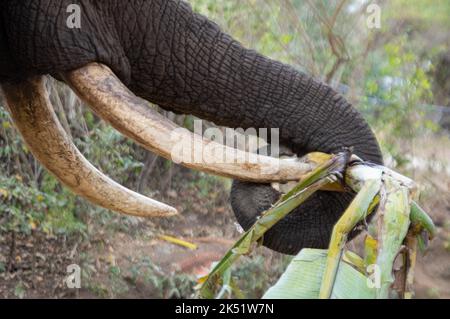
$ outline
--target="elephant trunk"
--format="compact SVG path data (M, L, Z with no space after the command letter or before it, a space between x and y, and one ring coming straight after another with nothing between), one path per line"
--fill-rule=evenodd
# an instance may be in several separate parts
M179 0L165 0L101 1L79 0L81 28L70 28L67 23L67 10L72 0L47 1L44 19L38 2L31 0L18 1L6 0L0 2L0 50L0 82L47 73L54 75L82 67L91 62L100 62L108 65L134 93L169 110L198 116L224 126L247 128L279 128L280 141L299 155L310 151L336 152L345 147L353 147L355 153L363 159L378 163L382 160L376 139L360 114L342 97L332 89L287 65L272 60L244 47L206 18L193 12L186 2ZM353 195L318 192L309 200L285 218L267 233L263 241L266 246L285 253L294 253L302 247L326 247L333 225ZM234 182L231 196L232 205L239 222L246 228L280 195L270 185Z
M343 147L353 146L356 154L367 160L380 161L380 154L378 145L369 127L358 112L340 95L331 88L288 65L270 59L244 47L230 36L222 32L216 24L205 17L193 12L188 4L182 1L159 1L153 1L149 9L151 15L162 15L157 26L150 23L142 41L144 46L141 51L133 53L137 45L129 42L124 49L127 56L132 60L130 89L139 95L165 108L179 112L192 114L220 125L232 127L279 128L281 141L291 147L297 152L321 151L334 153ZM133 54L139 55L139 59L133 59Z
M353 147L354 153L365 160L381 163L382 159L378 144L371 130L360 114L340 95L328 86L289 66L270 59L244 47L230 36L222 32L218 26L204 17L193 12L187 3L180 1L153 1L155 14L164 12L157 27L150 24L150 30L144 35L145 50L139 51L140 57L135 64L131 64L131 90L147 99L175 112L192 114L224 126L247 128L279 128L280 142L289 147L299 155L314 151L334 153L345 147ZM320 191L285 218L267 233L263 244L280 252L293 254L303 247L326 247L334 224L352 199L354 195ZM269 207L281 195L269 185L235 181L232 188L231 203L239 223L246 229L252 225L261 212Z

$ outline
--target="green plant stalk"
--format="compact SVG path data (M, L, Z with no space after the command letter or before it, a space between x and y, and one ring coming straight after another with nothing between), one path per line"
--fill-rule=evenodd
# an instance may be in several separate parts
M430 240L431 238L432 240L435 236L437 231L435 226L432 220L428 214L414 201L412 201L411 206L410 217L412 224L417 224L419 225L428 232Z
M364 274L366 270L364 259L360 257L360 256L353 252L348 250L343 251L342 259L343 261L348 263L348 264L353 266L355 269Z
M378 254L376 263L380 271L381 286L376 292L377 299L384 299L388 298L391 285L394 281L393 270L394 262L402 246L410 225L410 217L409 192L407 188L401 185L396 181L390 178L385 178L384 183L385 191L384 198L382 198L379 210L379 231Z
M361 160L353 156L355 160L359 160L359 163L347 168L345 174L345 182L350 188L356 192L358 192L361 187L363 182L368 179L372 179L378 176L381 178L382 175L397 181L402 185L409 189L410 193L414 193L416 190L416 184L410 179L383 166L377 165L373 166L371 165L367 165ZM429 233L430 240L436 236L436 228L431 218L415 201L412 201L411 206L410 218L413 225L418 225Z
M208 276L206 280L202 285L200 289L200 295L204 298L214 298L214 294L215 286L226 271L240 256L249 253L251 249L251 245L263 236L264 233L296 207L303 202L316 191L326 184L333 181L328 179L324 179L314 184L311 185L290 199L285 201L270 209L246 232L241 237L225 255L222 259L213 269Z
M346 242L348 233L366 216L370 207L381 187L381 179L374 179L365 182L359 192L334 227L333 230L327 255L327 262L322 281L319 298L324 299L330 298L341 258L344 246Z
M327 266L323 278L320 297L331 296L334 282L348 232L363 218L372 212L375 207L382 201L379 210L382 216L378 232L381 238L372 257L380 267L382 276L381 280L382 286L377 291L377 298L387 298L393 280L392 271L393 263L408 230L410 217L413 224L419 225L418 230L427 230L432 238L436 232L431 218L413 201L410 209L408 204L410 192L414 189L414 183L409 179L382 166L365 165L361 160L358 164L355 160L353 165L347 168L345 174L345 181L348 186L359 193L336 225L333 233L327 260ZM333 156L310 173L291 190L277 201L272 208L266 211L248 231L244 233L205 279L200 289L200 296L206 298L213 298L217 284L222 282L228 286L230 285L229 274L229 267L242 255L247 254L251 251L252 245L263 237L264 233L295 208L302 203L312 194L323 186L336 181L336 177L341 174L350 158L350 152L344 152ZM413 274L408 275L410 283Z
M341 174L345 167L350 156L350 152L343 152L334 156L328 161L319 166L310 173L289 192L281 197L280 200L275 203L273 207L266 211L249 230L244 233L241 237L225 255L222 259L213 269L207 277L200 289L200 296L204 298L213 298L216 284L219 282L224 273L241 255L249 253L251 249L251 245L263 237L264 233L290 212L302 203L316 191L327 184L335 182L334 174Z

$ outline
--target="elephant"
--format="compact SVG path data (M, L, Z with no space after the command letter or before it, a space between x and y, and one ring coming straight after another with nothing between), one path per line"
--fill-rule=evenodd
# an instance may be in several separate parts
M245 47L207 18L195 12L187 2L180 0L113 0L105 1L83 0L2 0L0 4L0 81L7 104L15 125L35 157L74 192L103 207L138 216L166 216L176 212L173 208L127 189L117 184L97 170L80 154L59 124L50 104L42 80L47 74L67 83L98 115L124 134L150 150L167 157L171 142L167 135L177 129L175 125L151 109L145 101L150 101L164 109L177 113L189 114L230 128L279 128L279 143L300 157L311 152L337 153L345 148L352 148L354 154L366 161L381 164L383 160L376 137L360 113L341 95L329 86L289 65L273 60ZM265 234L262 243L268 248L286 254L295 254L303 248L326 248L334 225L355 195L350 192L334 192L320 190L279 222ZM231 165L181 163L189 167L233 178L230 201L238 222L247 230L280 196L280 192L271 186L271 182L301 175L292 162L280 160L280 174L261 176L253 166L241 164ZM79 25L69 23L74 6L79 9ZM260 156L261 165L272 165L273 156ZM180 130L180 138L189 133Z

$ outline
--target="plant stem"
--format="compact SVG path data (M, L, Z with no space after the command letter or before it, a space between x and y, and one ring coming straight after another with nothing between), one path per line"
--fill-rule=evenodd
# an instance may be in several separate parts
M202 285L200 291L200 295L205 298L213 298L214 294L215 286L225 272L241 255L249 253L251 249L251 245L263 237L264 233L290 212L302 203L316 191L326 185L336 181L335 174L342 174L350 157L350 152L346 151L333 156L326 162L321 165L305 176L293 189L283 196L275 203L273 207L263 213L254 225L246 232L241 237L225 255L219 263L212 270Z

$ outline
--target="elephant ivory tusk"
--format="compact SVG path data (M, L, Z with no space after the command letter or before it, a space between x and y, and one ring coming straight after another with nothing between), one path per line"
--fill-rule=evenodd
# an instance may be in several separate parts
M108 67L94 62L88 65L65 74L65 81L72 87L79 97L83 100L93 109L95 113L108 122L115 128L147 149L187 167L223 176L242 180L258 182L267 182L297 180L301 179L314 168L315 164L307 160L289 159L282 159L245 152L204 138L178 126L152 109L148 102L136 96L118 79ZM178 148L183 150L183 157L173 150Z
M113 181L98 170L90 163L86 159L75 146L62 127L51 105L42 77L35 77L17 84L3 84L3 89L11 116L16 126L33 155L64 184L77 194L102 207L126 214L145 217L162 216L169 216L177 213L176 209L167 205L151 199L130 190Z

